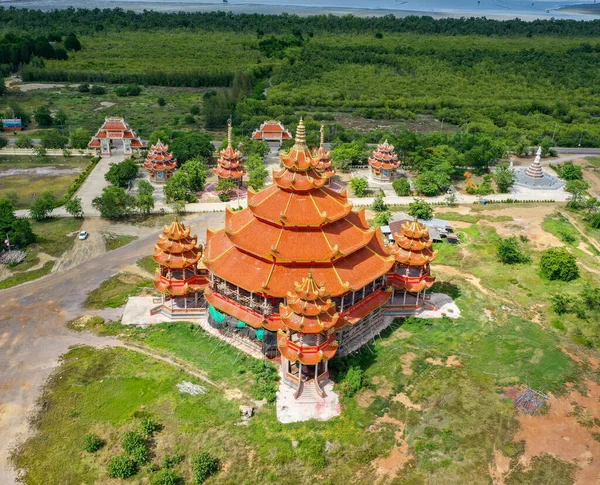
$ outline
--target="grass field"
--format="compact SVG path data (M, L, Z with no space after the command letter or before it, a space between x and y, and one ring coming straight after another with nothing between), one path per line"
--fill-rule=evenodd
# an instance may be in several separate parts
M145 279L138 275L130 273L120 273L105 281L96 289L89 293L85 302L85 306L92 309L115 308L119 307L125 304L130 296L134 296L140 293L146 289L153 289L153 285L151 280Z
M109 251L116 249L125 245L138 238L135 236L121 235L110 233L103 234L105 242L106 250Z
M13 193L17 194L16 208L27 208L35 197L47 190L51 191L57 199L61 198L78 175L85 167L90 159L77 157L54 157L42 162L39 157L31 156L27 157L19 156L1 156L0 161L0 198L4 198ZM64 173L64 171L71 171L74 173Z

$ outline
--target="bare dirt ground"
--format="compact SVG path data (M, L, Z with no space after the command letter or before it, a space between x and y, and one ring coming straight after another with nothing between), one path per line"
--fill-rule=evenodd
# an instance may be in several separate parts
M387 478L394 478L397 474L413 457L409 450L409 445L404 439L404 433L405 423L402 422L386 414L375 421L375 430L377 431L387 424L394 426L394 434L396 442L387 457L381 457L377 458L372 462L378 478L375 483L380 483Z
M107 346L122 345L117 339L109 337L99 337L87 332L73 332L64 325L69 320L90 313L81 306L88 292L98 287L100 283L129 265L133 265L141 257L151 254L159 231L150 227L144 227L147 235L111 252L109 258L103 253L89 258L78 265L55 273L26 284L0 291L1 304L0 311L0 437L0 485L10 485L16 483L16 474L8 462L8 453L18 439L25 437L27 432L27 417L35 408L37 396L49 375L59 363L59 358L71 347L77 345ZM203 239L207 226L218 227L222 225L222 213L197 216L191 223L194 231ZM110 311L106 314L118 313Z
M600 442L595 439L592 434L600 432L600 427L597 420L600 420L600 385L590 380L586 380L588 391L585 395L572 388L564 396L552 397L547 414L530 416L522 414L519 419L520 429L515 437L515 441L525 440L526 445L525 452L521 458L521 462L524 466L528 466L532 458L547 453L551 454L562 460L576 464L578 468L576 472L576 484L581 485L597 485L600 481Z

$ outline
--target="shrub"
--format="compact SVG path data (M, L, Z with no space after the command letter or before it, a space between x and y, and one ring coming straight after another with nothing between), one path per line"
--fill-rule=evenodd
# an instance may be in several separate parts
M143 418L140 426L143 433L147 436L152 436L154 432L161 430L161 425L153 418L147 417L149 418Z
M164 97L159 97L157 101L157 104L162 107L164 107L166 105L166 101Z
M529 257L522 252L519 245L519 242L515 236L505 238L501 238L497 247L497 254L499 261L505 264L511 264L526 263L531 261Z
M192 105L190 109L190 113L195 116L199 115L200 113L200 106L198 105Z
M412 217L427 220L432 218L434 214L433 208L426 201L417 198L409 204L408 209L408 214Z
M193 456L192 463L193 476L195 484L202 484L211 476L218 472L220 466L218 460L206 452L202 452Z
M570 281L579 277L579 271L577 266L575 257L563 247L551 248L543 252L540 261L540 273L542 277L551 280Z
M262 361L258 361L253 367L256 382L253 388L254 396L258 399L265 399L271 403L275 401L276 397L276 393L278 389L279 377L277 370L272 364Z
M108 467L108 473L109 477L114 478L120 478L125 479L130 477L136 474L138 470L138 466L136 462L127 456L121 455L112 458L109 462Z
M351 187L357 197L364 197L366 190L368 187L368 182L366 178L362 177L353 177L350 182Z
M89 83L82 83L78 86L77 90L82 93L86 93L90 91Z
M393 181L392 186L397 196L409 196L411 193L411 188L409 180L405 177L401 177Z
M377 195L373 202L372 209L376 212L383 212L388 211L388 207L383 198L381 195Z
M569 312L573 303L571 298L562 294L558 294L551 297L551 307L554 312L559 315L562 315Z
M182 481L178 474L171 470L164 469L161 470L153 476L150 483L153 485L176 485Z
M364 371L359 367L353 365L346 371L340 382L340 386L343 391L345 395L351 396L357 393L363 386L365 381L364 376Z
M97 451L104 446L105 442L96 434L89 434L84 437L84 442L83 447L84 451L89 453L93 453Z
M131 452L140 446L145 446L146 442L144 436L140 433L136 431L127 431L124 435L121 442L124 451L129 454L133 454Z
M196 121L194 116L190 114L191 115L186 115L183 120L184 122L184 124L194 124Z
M131 450L130 454L133 460L139 465L143 465L150 462L150 454L149 449L146 443L137 446Z
M98 85L93 85L90 91L92 95L102 95L106 93L106 89L102 86Z

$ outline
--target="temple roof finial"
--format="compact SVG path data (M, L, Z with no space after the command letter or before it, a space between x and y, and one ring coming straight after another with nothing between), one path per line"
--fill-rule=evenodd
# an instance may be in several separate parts
M299 122L296 133L295 143L294 147L297 148L301 149L306 148L306 134L305 127L303 122L303 118L301 117L299 121Z
M230 117L228 120L228 147L231 147L232 145L232 121Z

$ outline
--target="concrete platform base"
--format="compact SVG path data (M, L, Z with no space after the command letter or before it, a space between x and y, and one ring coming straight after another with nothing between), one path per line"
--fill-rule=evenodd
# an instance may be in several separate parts
M318 397L304 400L302 396L297 400L294 398L295 390L281 380L280 388L277 394L276 408L277 410L277 418L280 422L285 424L313 420L326 421L340 415L341 409L338 396L333 390L334 385L332 381L327 382L323 389L325 393L325 398Z
M160 323L174 321L167 316L160 313L151 316L151 309L157 306L157 304L153 302L154 297L150 296L145 296L143 297L129 297L128 301L123 312L122 320L121 321L123 325L136 325L145 326Z
M415 315L418 318L441 318L445 316L455 319L460 318L461 314L460 310L452 298L448 295L440 293L432 293L429 302L430 303L434 304L437 309L435 310L425 307Z

